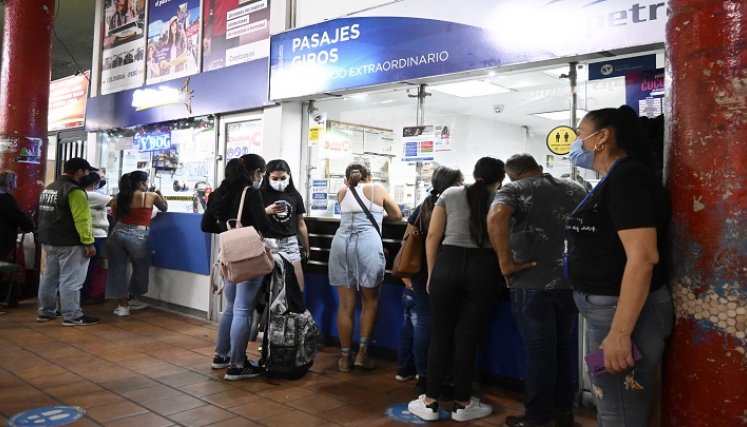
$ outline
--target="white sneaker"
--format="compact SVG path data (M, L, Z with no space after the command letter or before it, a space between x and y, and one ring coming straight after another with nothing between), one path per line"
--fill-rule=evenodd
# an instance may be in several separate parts
M437 401L435 401L430 404L426 404L425 401L426 395L422 394L415 400L409 402L408 407L409 412L426 421L435 421L439 419L439 406Z
M116 309L115 309L113 313L118 316L129 316L130 314L130 308L125 306L118 305Z
M469 404L464 407L455 402L454 410L450 413L453 420L462 422L486 417L492 414L493 410L492 406L480 402L479 398L472 397Z
M144 309L148 307L148 304L139 300L135 298L133 298L128 301L129 307L129 309L134 310L140 310Z

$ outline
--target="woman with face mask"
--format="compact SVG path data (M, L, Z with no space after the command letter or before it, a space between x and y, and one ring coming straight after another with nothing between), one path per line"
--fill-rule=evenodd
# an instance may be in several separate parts
M589 112L578 125L578 138L571 146L570 157L577 167L591 169L603 175L602 179L572 213L566 224L568 249L564 256L566 271L573 286L576 305L586 321L584 333L589 354L601 350L604 367L600 375L591 376L596 401L598 425L628 427L647 426L659 367L666 342L673 325L673 310L671 296L667 287L663 247L666 243L669 212L667 196L651 167L651 149L643 135L636 114L630 107L624 106L616 109L609 108Z
M154 206L164 213L168 208L167 202L159 192L148 192L148 173L137 170L122 176L119 182L119 193L111 202L111 209L115 221L115 225L105 244L108 256L108 272L106 286L106 299L119 299L119 305L113 312L118 316L129 316L131 309L137 310L147 308L146 304L134 298L137 296L147 294L149 285L149 270L151 263L151 255L147 245L152 212ZM132 276L127 278L127 263L132 263Z
M306 212L303 198L294 185L289 165L285 160L277 159L267 163L267 169L261 189L265 207L265 211L271 220L272 226L264 237L274 239L273 252L284 252L293 264L296 276L302 291L304 286L302 263L308 261L309 247L309 237L303 214Z
M271 225L268 217L265 213L261 193L259 189L266 166L264 159L257 154L247 154L238 159L232 159L226 164L225 177L219 187L211 194L201 221L201 230L208 233L219 234L227 230L227 221L237 219L238 211L242 208L241 224L245 227L252 226L258 231L263 234L269 231ZM212 369L227 369L224 379L231 381L252 378L260 375L264 372L260 367L251 363L245 355L250 335L253 315L264 278L261 276L254 279L238 282L232 282L223 278L226 303L219 325L214 357L212 363ZM244 205L240 206L245 189Z

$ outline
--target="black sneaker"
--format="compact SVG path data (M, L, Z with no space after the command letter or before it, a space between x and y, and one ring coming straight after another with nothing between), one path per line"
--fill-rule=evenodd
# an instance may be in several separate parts
M86 326L99 324L101 319L100 318L84 315L83 315L76 319L66 320L62 320L62 326Z
M212 361L212 369L223 369L227 368L230 364L230 357L228 356L223 356L215 355Z
M411 368L404 368L398 367L396 372L395 379L398 381L404 382L409 381L415 378L416 374L416 372Z
M243 367L233 367L229 366L224 377L225 380L232 381L244 379L253 378L260 376L264 374L264 368L259 367L252 364L247 360Z
M43 314L39 314L38 316L37 314L36 321L39 322L47 322L53 320L55 320L56 316L54 315Z

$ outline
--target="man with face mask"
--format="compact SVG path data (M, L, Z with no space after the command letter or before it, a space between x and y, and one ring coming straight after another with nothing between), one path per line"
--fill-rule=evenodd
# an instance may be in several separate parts
M43 244L46 255L46 266L38 289L39 307L37 321L45 322L56 318L56 293L59 288L63 326L80 326L93 325L100 322L99 318L84 315L80 307L80 290L85 279L90 258L95 255L92 219L86 192L80 185L81 181L90 171L99 171L90 165L88 161L82 158L72 158L65 162L62 176L46 187L40 195L39 206L39 241Z

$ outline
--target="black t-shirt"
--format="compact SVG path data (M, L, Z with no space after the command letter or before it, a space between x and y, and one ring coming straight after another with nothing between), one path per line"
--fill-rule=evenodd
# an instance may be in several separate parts
M280 192L271 188L262 190L263 199L266 207L273 204L279 200L283 200L287 202L288 210L271 215L270 218L272 225L271 229L265 235L265 237L274 238L294 237L298 232L298 215L306 213L303 198L297 191L288 191Z
M599 183L589 196L569 219L566 225L570 246L569 262L571 283L574 289L586 293L600 295L619 295L624 270L627 258L621 241L617 233L621 230L653 227L657 228L657 240L659 255L659 262L654 268L650 291L660 288L666 281L665 265L667 264L665 246L668 235L669 207L667 196L662 186L657 180L652 169L637 161L629 158L620 161L603 181Z

